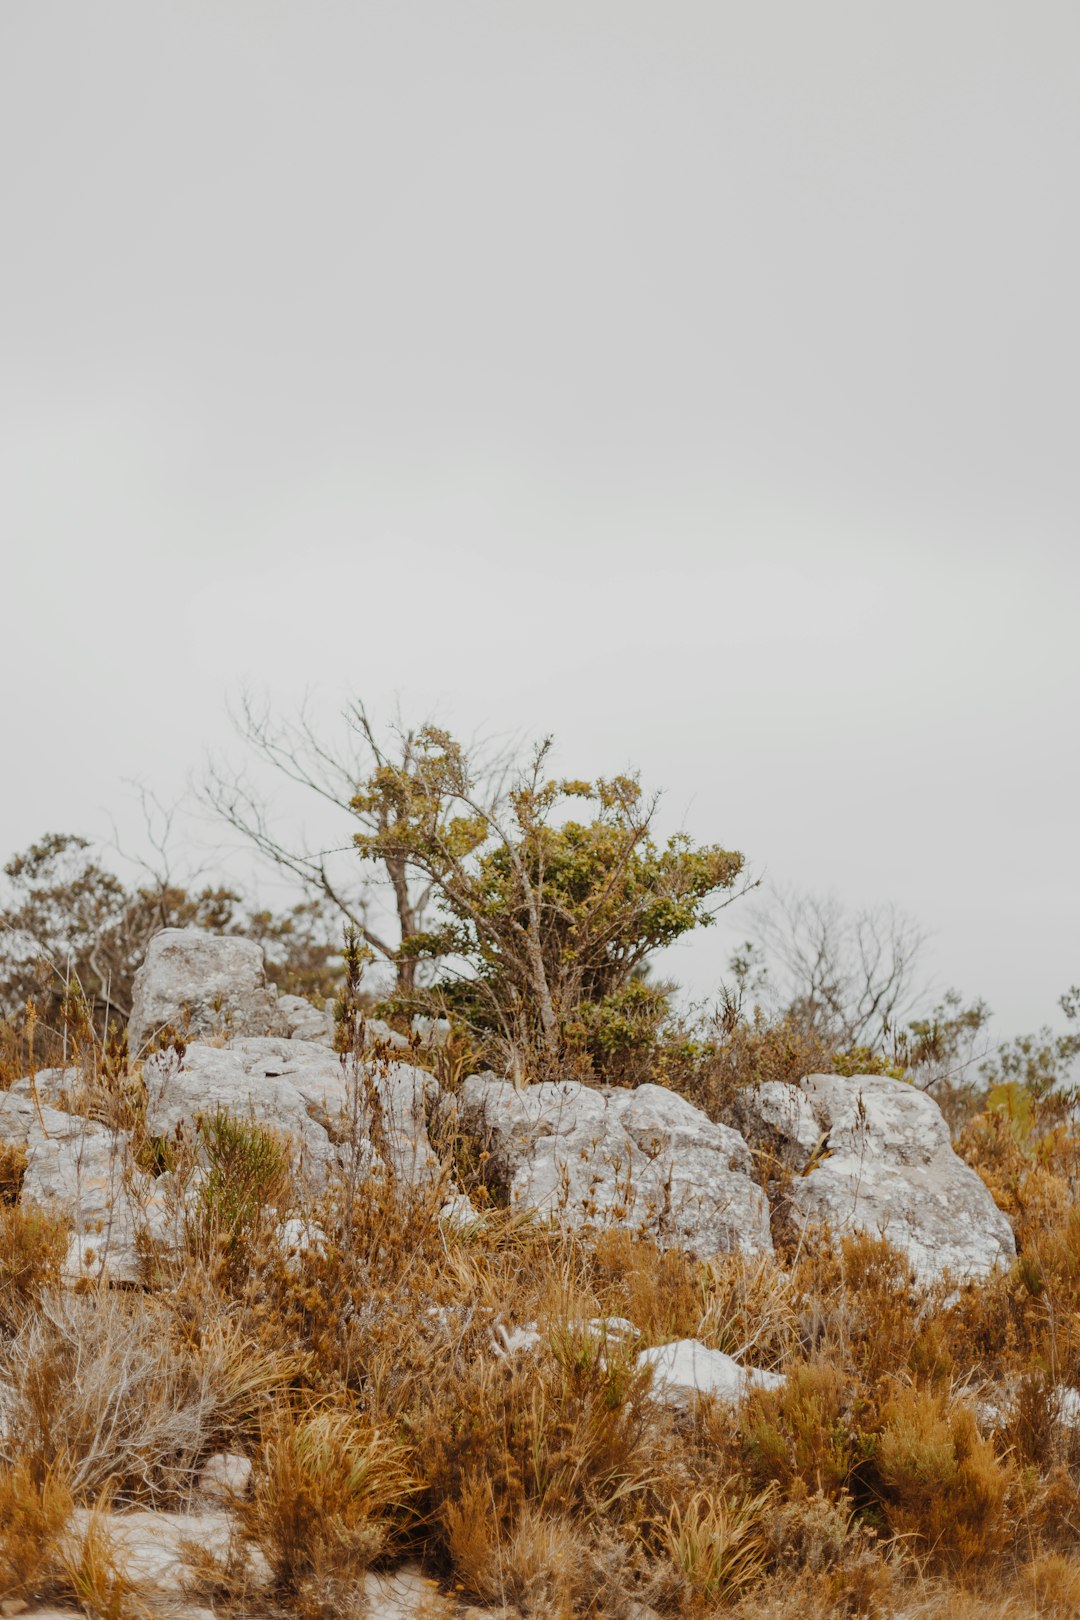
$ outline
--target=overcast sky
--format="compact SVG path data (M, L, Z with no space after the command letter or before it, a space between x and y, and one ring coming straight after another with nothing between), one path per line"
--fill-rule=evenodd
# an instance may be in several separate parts
M1080 973L1078 696L1080 580L1080 11L1073 0L816 0L515 1L7 0L0 10L0 531L3 545L1 854L52 828L103 834L113 813L135 838L123 780L137 776L168 799L228 732L224 700L246 681L292 710L308 689L329 715L350 695L473 731L555 732L570 775L637 764L666 794L667 821L744 850L758 872L851 902L896 900L934 932L933 971L995 1007L1002 1030L1039 1024ZM697 990L716 980L729 940L681 950L675 966Z

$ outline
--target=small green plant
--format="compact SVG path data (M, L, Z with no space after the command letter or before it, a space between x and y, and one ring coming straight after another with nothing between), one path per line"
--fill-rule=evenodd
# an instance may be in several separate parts
M235 1263L263 1223L267 1206L278 1211L287 1205L291 1192L291 1159L289 1143L263 1124L219 1110L199 1121L197 1138L206 1163L197 1174L194 1226L211 1253L216 1253L227 1266Z
M713 1601L734 1602L765 1576L769 1553L764 1524L775 1493L773 1486L755 1495L747 1495L735 1480L729 1480L717 1490L701 1490L693 1494L684 1506L676 1505L659 1526L659 1545L685 1577L696 1596Z

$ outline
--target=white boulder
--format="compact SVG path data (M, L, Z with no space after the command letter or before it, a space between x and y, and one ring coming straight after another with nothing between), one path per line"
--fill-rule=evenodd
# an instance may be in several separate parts
M296 995L280 995L277 1000L277 1009L284 1019L288 1037L332 1046L334 1034L334 1019L332 1005L319 1009L304 998Z
M217 936L195 928L162 930L150 940L145 959L134 978L132 1009L128 1032L129 1052L139 1057L158 1032L170 1024L185 1038L212 1035L289 1035L289 1020L279 1007L275 988L267 983L262 948L255 942L231 936Z
M313 1171L324 1171L335 1158L334 1141L345 1131L340 1119L346 1103L346 1080L340 1061L326 1046L283 1038L249 1036L218 1046L192 1041L181 1058L171 1051L153 1055L143 1066L147 1093L146 1127L151 1135L167 1138L221 1111L265 1125L292 1139Z
M435 1179L441 1168L427 1135L426 1108L438 1098L438 1084L430 1074L406 1064L360 1064L339 1058L326 1045L288 1038L246 1037L218 1046L194 1042L179 1059L174 1051L156 1054L143 1065L148 1096L146 1122L150 1134L165 1138L221 1111L254 1120L292 1139L300 1151L300 1168L321 1181L333 1165L353 1165L367 1173L381 1160L400 1179L415 1184Z
M977 1174L953 1152L947 1125L934 1099L908 1083L886 1076L807 1075L797 1086L771 1081L744 1093L739 1104L740 1124L751 1141L771 1146L794 1173L786 1190L789 1210L803 1224L826 1223L835 1234L862 1232L883 1236L908 1257L921 1281L935 1280L947 1271L958 1280L982 1276L1015 1260L1015 1244L1010 1224Z
M750 1389L777 1389L786 1382L782 1375L743 1365L726 1353L708 1347L695 1339L684 1339L643 1351L637 1359L638 1368L652 1367L654 1373L653 1390L660 1398L682 1403L698 1394L712 1396L732 1405L736 1405Z
M167 1241L174 1217L168 1196L168 1178L154 1179L140 1172L132 1163L128 1134L54 1107L42 1100L40 1088L24 1080L0 1097L0 1139L23 1147L28 1158L20 1196L21 1204L67 1220L71 1227L65 1273L70 1282L86 1279L133 1284L141 1279L139 1237L144 1233L158 1241ZM55 1095L63 1084L63 1071L50 1071L38 1079Z
M435 1018L417 1014L413 1016L411 1023L412 1033L422 1046L439 1047L445 1046L450 1037L452 1030L451 1021L443 1017Z
M496 1176L506 1187L510 1208L527 1210L574 1225L621 1226L706 1257L733 1250L755 1252L772 1250L766 1194L753 1180L751 1155L737 1131L713 1122L683 1098L659 1085L598 1090L573 1082L546 1083L519 1090L506 1081L475 1074L466 1080L458 1097L462 1126L488 1149Z
M220 1452L212 1455L206 1460L198 1476L198 1490L205 1499L225 1506L247 1494L251 1483L253 1467L250 1458L234 1453Z

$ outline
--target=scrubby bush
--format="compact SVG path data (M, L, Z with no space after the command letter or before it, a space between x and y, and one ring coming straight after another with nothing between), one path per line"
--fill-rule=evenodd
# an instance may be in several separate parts
M302 1612L340 1613L342 1600L371 1563L386 1550L396 1530L402 1526L417 1486L409 1470L407 1448L350 1411L326 1409L298 1415L283 1407L268 1422L264 1441L257 1455L253 1496L238 1507L243 1532L266 1556L279 1592L298 1601Z
M44 1293L57 1285L68 1246L67 1224L35 1210L0 1205L0 1338L16 1333L27 1315L36 1308Z

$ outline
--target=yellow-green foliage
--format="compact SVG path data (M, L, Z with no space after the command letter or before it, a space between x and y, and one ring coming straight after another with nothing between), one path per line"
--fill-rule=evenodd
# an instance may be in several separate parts
M873 1454L887 1522L894 1533L909 1540L914 1549L961 1570L999 1554L1007 1533L1005 1510L1012 1475L1009 1463L996 1455L993 1445L979 1434L974 1414L967 1405L950 1401L946 1390L933 1391L912 1387L899 1390L883 1409Z

